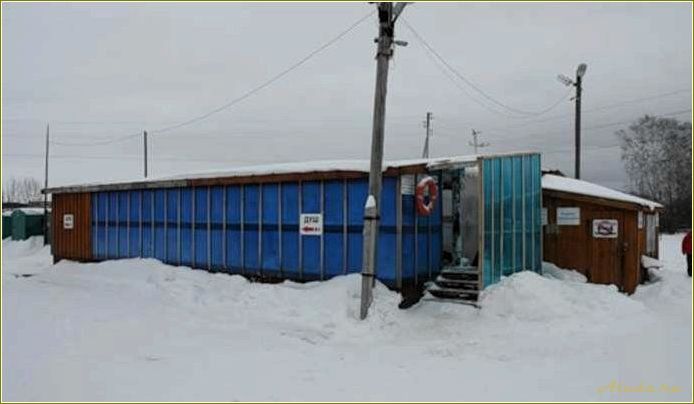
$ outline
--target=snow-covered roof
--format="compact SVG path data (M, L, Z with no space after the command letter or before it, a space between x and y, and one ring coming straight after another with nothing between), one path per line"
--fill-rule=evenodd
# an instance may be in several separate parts
M28 215L42 215L44 212L43 208L22 207L24 208L15 208L7 210L2 212L3 216L11 216L11 214L15 211L20 211Z
M542 188L544 189L570 193L596 197L623 202L631 203L646 207L652 210L664 207L656 202L639 197L589 182L572 178L549 174L542 175Z
M244 166L175 175L152 177L145 179L137 179L132 181L91 183L54 187L41 191L51 193L84 192L107 189L126 189L187 186L189 181L223 178L246 177L260 177L264 176L337 172L352 172L368 173L370 168L370 160L322 160L299 162ZM383 171L411 167L421 167L429 169L440 169L474 163L481 158L491 158L526 155L534 152L522 151L523 152L500 153L488 155L468 155L447 157L394 160L383 162Z
M311 161L260 165L242 166L191 173L137 179L132 181L87 183L49 188L43 191L50 193L73 192L86 192L106 187L116 189L137 188L151 188L161 186L184 186L187 181L219 178L250 177L289 174L302 174L336 172L357 172L368 173L370 168L370 160L323 160L321 161ZM440 158L395 160L383 162L383 171L400 168L422 166L433 169L459 164L463 165L476 162L480 155L467 155Z
M153 177L147 181L160 181L228 177L255 176L282 174L343 171L344 172L361 172L368 173L370 169L370 160L323 160L321 161L313 161L269 164L233 167L228 169L204 171L195 173L169 176ZM477 155L440 158L383 161L383 171L393 168L407 167L420 165L433 166L460 163L468 163L476 161Z

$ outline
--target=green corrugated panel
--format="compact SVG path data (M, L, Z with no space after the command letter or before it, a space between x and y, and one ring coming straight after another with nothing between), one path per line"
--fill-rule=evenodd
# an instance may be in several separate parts
M28 214L21 210L15 210L12 214L12 233L11 235L13 240L25 240L32 236L43 234L43 214Z
M12 220L11 216L4 216L3 214L2 219L2 239L9 238L12 234Z

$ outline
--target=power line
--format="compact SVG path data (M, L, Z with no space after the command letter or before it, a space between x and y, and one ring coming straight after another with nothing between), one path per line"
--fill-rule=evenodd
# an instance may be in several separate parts
M569 91L555 102L540 111L526 111L515 108L497 100L488 94L463 75L442 57L404 18L403 23L412 33L419 42L423 45L426 50L432 54L455 75L486 99L495 104L507 110L517 114L534 116L541 115L552 110L568 97Z
M279 73L243 94L228 102L210 111L198 116L176 124L148 131L153 134L163 133L199 122L217 113L229 108L250 97L277 81L302 65L344 37L352 31L375 13L375 10L360 18L334 37ZM141 136L140 131L138 133L124 136L104 141L67 143L69 142L52 142L53 144L65 146L92 146L105 145L122 141Z
M106 145L115 143L131 139L137 137L141 136L141 133L137 133L128 135L115 138L108 140L88 142L59 142L51 140L51 144L62 146L95 146Z
M359 19L329 41L317 48L301 59L284 70L240 96L226 103L221 106L201 115L180 123L150 131L151 134L162 133L201 121L212 115L222 111L244 100L272 84L309 60L344 37L368 18L372 16L376 11L372 11Z

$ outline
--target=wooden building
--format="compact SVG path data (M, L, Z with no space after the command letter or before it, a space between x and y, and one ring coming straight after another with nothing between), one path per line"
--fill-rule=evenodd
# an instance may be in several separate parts
M661 204L595 184L550 173L543 173L542 181L543 195L542 221L543 225L543 259L563 268L574 269L585 275L589 282L616 285L622 291L630 294L647 278L647 271L642 267L643 256L658 259L659 214L662 210Z

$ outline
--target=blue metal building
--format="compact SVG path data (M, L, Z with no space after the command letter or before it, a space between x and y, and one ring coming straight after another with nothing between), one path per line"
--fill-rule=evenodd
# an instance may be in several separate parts
M134 182L62 187L45 190L53 195L53 252L55 260L68 259L91 261L137 257L152 257L169 264L249 276L256 278L313 281L361 271L363 214L367 193L368 163L355 160L251 167L225 172L165 178ZM524 270L541 271L541 174L539 153L513 154L411 160L385 163L378 248L377 279L394 289L435 280L443 268L465 265L477 271L478 290L497 282L501 276ZM431 215L422 217L415 209L414 185L424 176L432 176L443 193ZM321 230L312 234L301 234L300 217L307 214L319 215ZM72 228L64 228L67 215Z

